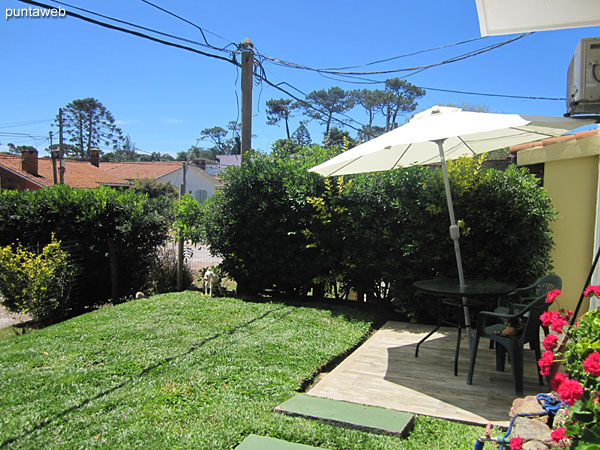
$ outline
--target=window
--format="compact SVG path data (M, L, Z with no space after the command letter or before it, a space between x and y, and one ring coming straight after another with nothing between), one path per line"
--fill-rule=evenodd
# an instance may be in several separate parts
M192 196L192 197L200 203L204 203L208 197L208 191L203 189L199 189L197 190L196 190Z

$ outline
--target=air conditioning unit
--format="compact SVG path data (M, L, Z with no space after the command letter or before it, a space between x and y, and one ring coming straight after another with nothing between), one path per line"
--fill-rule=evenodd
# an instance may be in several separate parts
M596 114L600 113L600 38L586 38L579 41L569 66L567 77L567 116L582 114Z

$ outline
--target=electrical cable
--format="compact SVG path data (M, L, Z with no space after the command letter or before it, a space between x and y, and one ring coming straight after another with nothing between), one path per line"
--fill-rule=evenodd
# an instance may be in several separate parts
M103 22L75 13L71 11L65 10L66 15L107 28L119 31L166 45L193 52L199 54L228 62L238 67L242 67L235 58L229 59L219 55L210 54L197 49L156 38L142 33L113 25ZM317 111L321 114L325 113L304 100L298 98L292 94L267 80L266 75L259 75L258 78L265 81L271 86L285 93L310 109ZM19 0L20 2L48 9L54 9L49 5L33 0ZM333 120L357 131L361 130L336 118L332 117ZM352 118L352 122L361 123Z
M528 32L502 42L485 47L453 57L443 61L426 65L413 67L377 71L349 72L333 70L320 69L302 65L259 54L262 57L274 63L282 66L310 71L335 75L372 75L387 74L410 71L420 71L439 66L448 64L459 61L491 51L521 39L534 33Z
M270 86L284 93L298 102L307 109L311 109L323 115L331 115L330 111L321 110L305 100L299 98L280 86L287 85L299 92L306 98L307 94L287 82L275 83L268 80L263 64L266 61L286 67L290 67L318 72L323 76L330 74L346 77L355 77L359 75L367 75L382 74L406 71L413 71L402 79L433 67L451 63L475 56L503 46L529 35L533 33L524 33L514 38L476 50L439 62L423 66L384 71L362 72L344 72L336 70L317 69L280 60L262 54L254 50L257 57L259 71L255 72L257 83L264 82ZM154 37L139 32L103 22L69 11L65 11L66 15L104 27L129 34L163 44L213 58L229 62L237 67L241 67L235 57L235 52L231 51L231 59ZM533 99L538 100L564 100L564 99L541 97L530 97L495 94L489 94L424 87L423 89L435 90L439 91L473 95L482 95L499 97ZM68 5L80 10L152 32L176 39L184 40L186 39L116 19L76 7ZM206 43L209 47L221 51L225 50L210 45L206 39L202 28L185 19L146 0L140 0L186 22L201 30ZM20 2L48 9L53 9L53 7L34 0L19 0ZM331 120L358 131L363 131L333 116ZM365 125L346 115L340 114L364 128ZM477 40L479 39L474 39L441 47L443 48ZM194 41L186 40L196 45L205 45ZM67 4L56 0L50 0L66 6ZM406 56L402 55L397 57L387 58L391 60ZM379 60L369 64L376 64L385 60ZM363 79L371 83L376 80ZM417 53L435 50L429 49Z
M562 101L567 100L563 97L550 97L528 96L524 96L504 94L485 93L456 90L445 89L420 86L424 90L438 91L442 92L455 93L467 95L472 95L493 97L512 98L516 99L535 100Z
M11 128L33 125L42 123L51 122L54 120L52 119L47 119L45 120L36 120L19 122L15 122L3 124L0 124L0 129Z
M221 51L225 50L227 46L233 45L237 48L237 44L231 42L226 46L221 49L210 44L209 43L204 33L204 29L198 25L174 13L151 2L147 0L141 0L142 2L147 4L159 10L180 20L198 29L201 33L207 46L215 50ZM222 39L227 40L217 35L216 36Z
M193 44L207 47L221 51L225 51L209 44L204 34L203 34L206 44L156 30L101 14L57 0L50 0L55 3L82 11L101 17L157 34ZM566 98L531 96L521 96L505 94L496 94L464 91L427 87L422 88L434 91L471 95L534 100L564 101ZM483 39L481 37L410 53L367 63L360 66L349 66L342 68L324 70L338 70L372 65L392 60L415 55L436 50L460 45ZM339 76L344 76L365 81L364 83L340 79L320 73L321 76L338 81L353 84L384 84L386 81L373 80L364 78L360 78L355 75L340 73ZM202 32L205 30L203 28L184 18L146 0L140 0L197 28ZM499 45L503 45L508 42L512 42L512 39L503 43L497 44L484 48L486 51ZM514 39L520 38L533 33L526 33ZM272 60L258 53L263 59ZM425 66L422 69L428 68L432 66ZM237 44L231 43L228 45L235 45Z
M110 29L134 35L138 37L160 43L169 46L186 50L205 56L236 64L232 60L222 56L209 53L196 49L150 36L139 32L103 22L66 10L64 10L66 15L72 17ZM48 9L55 9L51 6L34 0L18 0L20 2Z
M327 68L324 70L346 70L363 67L366 67L387 62L394 60L408 57L429 52L447 48L465 44L480 40L489 38L489 36L483 36L462 41L431 48L401 55L396 56L374 61L360 65L334 68Z
M203 43L189 39L180 37L172 34L166 33L147 27L123 20L119 19L76 6L57 0L51 0L52 2L81 11L116 22L154 33L163 36L175 39L180 41L213 49L220 51L226 51L231 54L231 51L227 50L221 50L208 44Z

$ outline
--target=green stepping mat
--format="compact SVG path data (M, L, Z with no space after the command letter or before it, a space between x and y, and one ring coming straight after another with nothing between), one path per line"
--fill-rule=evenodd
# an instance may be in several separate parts
M408 413L372 406L334 400L302 394L298 394L275 408L276 412L297 416L305 417L328 422L337 425L375 433L397 435L404 438L413 426L413 415Z
M235 449L238 450L303 450L318 449L320 448L307 445L293 443L273 438L260 436L251 434L244 439Z

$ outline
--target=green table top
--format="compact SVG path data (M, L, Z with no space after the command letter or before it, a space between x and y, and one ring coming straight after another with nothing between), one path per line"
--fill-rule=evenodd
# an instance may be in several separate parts
M460 286L458 279L440 278L413 282L413 286L420 291L434 295L447 296L483 297L490 296L500 296L508 294L515 291L516 287L511 284L490 280L465 279L465 286Z

